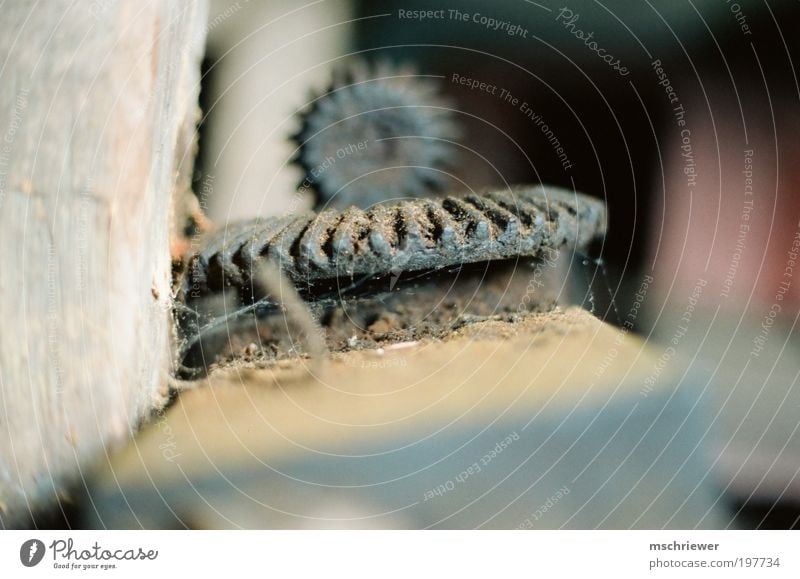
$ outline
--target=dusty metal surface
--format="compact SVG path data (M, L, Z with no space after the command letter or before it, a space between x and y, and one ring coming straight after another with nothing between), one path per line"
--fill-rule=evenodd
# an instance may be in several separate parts
M568 246L583 247L605 232L605 207L603 201L556 187L516 187L511 189L436 200L411 200L388 206L378 205L366 211L353 207L343 211L326 210L316 215L281 217L233 224L217 232L199 253L191 257L178 297L185 302L233 287L248 292L254 292L253 273L259 259L274 259L301 291L306 289L311 291L334 280L357 276L389 277L399 271L436 270L457 265L526 256L535 257L545 248Z
M191 257L179 291L178 316L182 340L179 347L182 377L201 376L211 367L247 359L267 363L308 354L311 340L334 353L426 338L442 338L465 323L493 318L511 321L520 314L549 311L559 300L559 289L545 286L564 282L563 274L543 275L569 266L573 250L581 251L606 230L604 202L572 191L549 187L519 187L512 189L433 200L410 200L365 211L354 207L343 211L328 210L316 215L237 223L209 237L202 250ZM295 289L306 302L293 299L294 308L286 308L286 294L295 295ZM273 268L270 277L258 273L266 264Z
M421 75L411 67L394 65L387 62L372 64L357 60L335 75L328 90L316 97L300 115L301 129L294 138L298 148L295 161L303 168L304 178L300 185L301 190L309 189L315 193L317 208L358 206L364 208L384 201L414 197L427 197L444 188L449 179L449 173L456 161L460 147L455 141L461 133L456 121L456 109L440 92L440 85L432 77Z
M640 393L660 354L634 335L608 326L582 309L557 310L529 315L514 323L487 320L462 327L443 340L421 340L415 345L337 353L316 370L305 360L287 360L268 368L242 361L212 373L138 434L136 441L112 454L88 484L92 507L85 525L100 528L503 528L723 528L728 521L708 466L703 416L696 406L704 391L691 381L678 389L670 368L646 398ZM459 482L454 479L477 461L480 472L474 469ZM566 485L568 493L552 504L552 496ZM506 449L485 457L510 436ZM431 492L445 484L447 492Z

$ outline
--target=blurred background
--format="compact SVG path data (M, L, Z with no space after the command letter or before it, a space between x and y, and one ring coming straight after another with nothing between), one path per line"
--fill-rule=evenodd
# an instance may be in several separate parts
M156 416L131 445L102 460L75 512L33 524L129 528L311 527L580 528L797 528L800 524L800 345L796 326L800 309L800 163L800 86L798 75L800 4L792 0L748 1L530 1L319 0L305 4L283 0L210 0L200 99L203 113L192 187L214 223L309 210L314 200L297 190L302 173L292 162L299 112L330 83L331 74L356 58L414 64L420 74L436 78L463 126L462 155L446 187L448 193L538 182L577 190L607 201L608 236L590 252L602 266L590 300L603 325L558 312L548 327L559 340L524 343L499 335L505 357L471 343L460 352L447 343L396 354L397 367L345 368L334 388L284 388L268 371L221 374ZM431 387L463 379L440 400L429 390L413 391L421 374ZM504 370L474 375L453 362L478 363L487 358ZM508 399L484 400L484 387L503 382ZM388 404L373 392L384 387L392 390Z
M622 0L609 5L587 0L572 0L567 4L510 0L489 3L469 0L447 3L417 0L375 2L336 0L310 3L212 0L201 99L204 110L194 187L212 219L220 223L245 216L278 214L311 206L311 199L295 199L300 171L289 163L294 147L285 137L297 128L295 114L329 82L331 71L355 57L413 63L422 74L439 76L442 90L452 98L464 128L464 156L452 181L452 189L502 187L509 183L543 182L573 188L607 200L610 232L597 254L604 259L613 304L601 314L610 324L622 324L644 281L651 279L634 326L673 367L685 352L688 362L677 374L697 383L712 404L714 464L742 517L751 516L764 525L796 525L800 509L800 396L797 383L797 321L800 284L794 277L800 227L800 164L800 88L795 67L799 47L794 25L800 21L800 6L793 1L645 2Z
M215 220L282 213L289 207L301 173L288 163L294 147L286 138L296 128L294 116L351 56L413 63L422 74L441 76L441 89L455 100L469 150L456 175L472 188L497 187L507 183L542 182L574 188L608 200L612 222L604 251L605 260L626 275L657 268L691 289L700 273L724 281L740 228L744 188L745 150L752 150L754 200L746 251L741 254L741 278L729 288L731 295L750 296L756 276L764 285L753 296L769 301L772 297L766 275L774 285L782 270L779 262L757 270L763 255L779 255L798 223L791 190L798 177L795 171L798 84L792 56L797 41L779 26L797 19L797 4L790 1L762 3L616 2L612 8L590 1L562 5L513 1L486 3L464 0L449 5L420 1L368 3L331 0L303 5L287 2L214 2L211 6L202 100L204 111L196 185ZM488 90L463 84L464 78L487 84ZM405 16L423 11L433 12L424 18Z

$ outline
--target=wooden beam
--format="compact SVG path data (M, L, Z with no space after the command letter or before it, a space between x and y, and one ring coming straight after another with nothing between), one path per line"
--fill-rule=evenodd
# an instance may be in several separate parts
M186 163L187 137L194 129L206 20L206 1L170 2L163 0L97 0L88 4L57 0L41 6L16 1L4 5L0 28L0 213L0 522L5 527L24 524L39 507L60 497L69 483L80 479L82 467L99 458L109 444L127 439L139 423L162 399L169 360L170 328L170 221L179 163Z

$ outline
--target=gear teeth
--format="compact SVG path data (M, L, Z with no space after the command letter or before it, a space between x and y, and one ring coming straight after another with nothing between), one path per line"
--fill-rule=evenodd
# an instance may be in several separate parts
M265 258L276 260L296 285L323 284L342 276L387 276L399 266L406 271L432 270L467 263L538 255L544 247L557 248L564 244L581 248L605 233L605 206L602 201L569 191L550 187L522 187L479 195L469 194L462 198L448 197L442 200L407 200L390 207L377 205L364 212L354 207L344 211L326 210L316 215L250 221L234 226L230 235L218 234L209 238L207 246L190 259L182 299L188 300L206 293L237 287L246 294L252 283L252 272L258 261Z
M338 212L330 209L326 209L317 215L311 222L301 237L299 248L299 262L305 269L310 270L311 266L321 269L329 267L332 256L326 252L326 244L329 233L341 218Z
M312 185L316 198L316 208L331 206L341 208L352 205L365 208L392 198L425 197L440 191L448 180L445 174L432 176L430 169L442 171L454 165L460 149L453 141L461 134L451 110L452 102L438 93L439 84L429 78L421 77L409 65L396 65L384 60L371 64L356 59L346 69L335 71L328 91L311 99L309 107L298 114L301 127L292 138L297 146L297 155L291 162L303 169L304 177L300 182ZM387 167L396 167L390 172L380 171Z
M334 260L342 267L345 263L352 262L356 257L356 244L361 232L368 224L363 212L352 207L344 212L343 217L334 233L333 242Z
M420 221L417 208L408 204L404 204L397 207L397 223L396 228L402 235L399 247L399 250L407 253L411 253L419 251L425 248L423 225Z
M475 195L469 195L464 199L474 206L491 220L497 233L496 236L498 240L503 243L509 242L517 238L520 234L520 226L519 219L512 213L499 205L489 198Z
M369 246L376 256L385 259L391 258L398 243L397 231L394 227L394 220L391 216L391 211L384 205L377 205L368 210L368 215L370 226L370 230L368 236Z
M471 238L478 242L483 242L489 240L491 233L491 227L485 215L470 204L461 199L453 197L448 197L443 202L444 209L451 213L456 220L463 222L465 227L463 233L464 237L468 240Z
M295 259L297 252L298 241L308 226L310 219L297 219L291 222L273 238L269 242L265 249L270 257L278 262L283 269L290 272L297 271Z
M440 206L430 201L424 202L428 219L432 227L432 238L436 246L445 251L451 251L456 247L458 240L458 225L446 211Z
M242 244L237 256L245 282L243 288L252 285L252 275L259 261L268 251L275 238L299 218L278 217L280 218L269 218L260 220L259 226L248 240Z

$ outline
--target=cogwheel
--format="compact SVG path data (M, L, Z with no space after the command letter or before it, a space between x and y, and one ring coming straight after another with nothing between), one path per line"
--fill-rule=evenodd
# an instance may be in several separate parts
M449 102L439 94L437 85L431 78L419 76L412 67L391 65L385 62L370 65L357 61L335 76L329 89L314 99L308 109L300 115L303 126L293 138L299 147L295 162L303 168L304 178L299 187L315 191L317 208L355 206L365 208L378 203L412 197L423 197L441 189L448 180L447 169L454 164L457 148L453 141L460 135Z
M405 199L389 207L380 204L365 210L352 207L342 210L331 209L302 216L288 215L235 223L209 236L198 252L190 258L178 299L186 302L236 287L246 292L253 287L253 272L263 260L275 261L299 289L330 285L331 280L371 276L375 279L388 278L399 268L405 271L432 271L463 264L540 255L547 248L575 247L582 250L606 232L606 213L603 201L572 191L550 186L517 186L510 189L439 199Z

